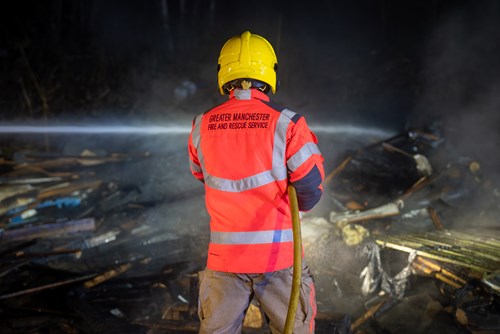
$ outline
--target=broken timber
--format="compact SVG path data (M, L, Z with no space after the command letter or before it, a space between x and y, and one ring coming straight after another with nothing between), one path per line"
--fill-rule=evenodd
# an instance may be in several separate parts
M20 229L4 230L0 228L0 241L30 240L32 239L46 237L55 237L70 234L95 230L95 222L94 218L84 218L86 219L75 220L59 223L44 224Z
M6 294L0 295L0 300L2 299L6 299L20 296L37 292L58 287L65 285L67 285L86 280L95 276L95 274L88 274L90 275L86 275L79 277L66 280L37 287Z
M363 211L354 211L356 212L348 211L340 213L331 212L330 217L330 222L335 223L339 222L346 223L351 223L365 220L381 218L395 216L400 214L400 209L403 205L403 201L398 201L393 203L389 203L375 208Z

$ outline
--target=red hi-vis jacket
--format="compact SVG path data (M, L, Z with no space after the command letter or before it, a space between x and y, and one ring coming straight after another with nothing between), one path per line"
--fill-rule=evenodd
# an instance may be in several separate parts
M308 127L304 117L290 110L279 108L270 103L267 95L255 89L244 90L236 89L231 93L228 101L194 118L188 145L191 170L194 176L205 184L207 210L211 218L210 225L211 233L208 253L207 268L218 271L238 273L261 273L279 270L293 265L293 239L291 214L287 189L288 181L295 186L301 211L310 210L319 200L322 193L322 181L324 177L323 158L317 146L317 138Z

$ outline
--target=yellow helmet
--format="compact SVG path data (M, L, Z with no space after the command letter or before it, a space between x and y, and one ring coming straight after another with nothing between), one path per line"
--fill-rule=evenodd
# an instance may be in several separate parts
M277 73L277 58L273 48L269 42L261 36L245 31L239 36L235 36L229 39L222 47L218 61L218 86L219 90L222 95L228 94L231 89L232 91L234 81L240 79L251 79L254 87L261 83L265 83L274 95L278 89Z

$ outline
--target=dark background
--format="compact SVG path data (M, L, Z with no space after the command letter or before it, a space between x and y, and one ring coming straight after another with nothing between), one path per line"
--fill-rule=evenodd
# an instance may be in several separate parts
M100 179L129 189L121 203L152 203L138 221L159 229L164 235L189 236L197 245L173 245L156 242L153 249L141 246L132 238L94 252L85 252L89 263L108 268L115 258L143 252L162 253L157 262L176 261L186 251L198 261L208 242L208 218L204 209L203 187L189 173L187 151L187 132L195 115L226 99L217 90L216 66L220 48L227 39L248 30L268 39L278 54L281 89L270 99L304 115L312 126L324 125L357 130L354 137L347 133L319 133L319 146L325 158L325 171L330 172L342 162L343 148L358 148L375 139L383 139L411 128L432 127L445 139L437 152L450 151L443 161L468 166L468 157L480 161L486 180L498 181L482 188L470 177L471 189L452 188L462 180L437 179L436 185L426 188L422 197L445 193L452 205L439 213L454 211L443 220L446 228L498 226L497 210L481 218L477 212L498 199L500 126L500 0L418 0L292 1L158 0L137 1L125 0L5 0L0 2L0 149L23 140L35 142L39 150L74 157L87 150L107 158L110 152L122 152L133 158L125 164L103 166L98 175ZM347 249L332 224L310 225L308 254L317 274L320 309L355 315L365 302L360 293L357 270L364 262L355 259L353 249ZM65 126L97 124L102 127L132 124L155 125L188 129L182 133L153 136L132 135L122 136L67 134L63 136L11 132L22 124ZM427 332L428 327L415 312L427 313L431 297L425 295L423 299L411 299L388 315L384 323L395 332ZM399 185L395 176L406 173L405 165L393 164L377 178L368 158L352 165L351 183L376 184L380 180L391 182L395 192L409 187ZM414 229L435 228L429 220L426 226L410 221L397 221L387 233L410 227ZM314 215L328 217L334 202L324 195ZM331 285L336 276L346 293L341 299ZM376 199L384 203L393 199L385 187ZM96 307L100 324L109 312ZM104 227L115 226L116 220L105 219ZM72 271L88 263L76 260ZM58 307L64 307L68 295L59 294L62 301ZM132 318L149 310L138 309ZM438 173L447 168L433 165ZM405 211L413 208L407 201Z
M77 123L86 119L105 118L112 122L190 120L196 114L223 100L216 89L216 68L218 53L226 39L245 30L262 35L275 47L279 60L281 89L273 99L307 116L310 121L325 124L359 124L396 131L441 122L446 140L464 154L475 156L494 156L498 145L499 109L500 1L434 0L286 1L244 2L221 0L162 0L140 1L52 0L22 1L2 1L0 9L0 116L2 123L41 120L48 122L69 119ZM185 81L195 86L188 99L178 97L176 91ZM489 161L492 171L498 170L498 164Z

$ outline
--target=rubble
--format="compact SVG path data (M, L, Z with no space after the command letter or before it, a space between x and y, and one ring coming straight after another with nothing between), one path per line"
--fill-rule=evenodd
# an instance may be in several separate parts
M464 302L457 297L464 289L468 291L467 304L475 299L486 308L482 311L494 313L500 306L498 296L498 271L500 267L500 233L495 226L496 220L487 217L498 217L499 209L495 188L490 181L485 179L477 160L454 156L445 148L441 148L443 141L439 134L420 130L411 130L360 149L344 158L339 158L340 163L327 178L330 194L340 202L329 216L330 222L340 230L345 244L349 247L355 245L362 250L356 257L366 263L359 275L362 295L368 297L376 293L385 294L404 303L412 293L412 283L416 284L416 277L431 279L442 284L441 295L434 298L440 305L452 298L455 308L446 310L455 320L455 324L463 331L489 330L496 331L500 326L492 325L490 315L483 319L487 324L473 323L467 320L471 317L478 316L477 309L466 314L461 308ZM370 307L349 327L352 332L363 327L363 332L379 332L382 328L376 314L384 301ZM356 242L345 236L345 228L352 224L361 228L352 228L348 231L366 230ZM472 229L474 218L488 221L488 226ZM408 331L425 333L429 330L420 325L418 330L400 326L398 331ZM402 260L393 251L408 253L407 260ZM471 224L465 224L461 221L466 216ZM392 313L403 307L396 305ZM479 302L486 297L487 301Z
M208 238L208 217L204 209L202 189L195 191L175 171L177 159L184 164L185 155L174 153L174 146L162 159L154 153L108 153L101 147L98 155L86 147L79 156L33 149L6 150L0 160L0 332L11 333L59 331L65 333L193 333L198 331L197 304L197 272L204 267ZM479 160L455 156L442 146L444 141L438 130L414 129L340 154L324 182L323 212L319 209L302 215L305 256L316 278L318 304L317 333L369 333L410 331L424 333L437 329L442 332L496 331L498 327L500 252L500 238L494 225L486 223L473 230L475 217L487 221L499 213L498 191L484 174ZM244 333L268 333L269 329L258 305L254 300L245 320ZM173 181L146 174L150 164L161 170L167 163L173 170ZM145 192L148 181L154 191L168 184L167 195ZM458 224L460 217L468 224Z
M43 331L57 328L63 332L96 333L101 331L131 333L147 332L164 307L169 310L167 320L176 322L173 327L191 327L185 321L195 319L194 307L197 293L194 276L187 277L201 268L203 258L188 263L191 255L201 247L198 238L188 238L157 219L146 219L153 216L149 211L156 203L137 201L139 190L128 183L120 184L120 178L109 179L110 171L149 159L149 154L138 155L112 154L96 156L89 150L83 150L79 157L26 149L5 153L1 160L0 188L0 332L5 333L24 333L36 328ZM191 309L182 310L187 302ZM46 298L54 293L57 298Z

